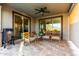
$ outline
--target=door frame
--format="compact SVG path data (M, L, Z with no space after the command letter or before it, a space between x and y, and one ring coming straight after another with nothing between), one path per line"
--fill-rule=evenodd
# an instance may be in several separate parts
M15 11L12 11L12 24L13 34L14 36L14 14L17 14L28 18L29 20L29 25L28 23L29 27L29 31L31 35L31 17L27 16L24 15Z
M61 15L59 16L57 16L44 18L39 19L39 32L40 30L40 20L42 20L54 18L61 17L61 35L60 33L61 37L61 40L63 40L63 16Z

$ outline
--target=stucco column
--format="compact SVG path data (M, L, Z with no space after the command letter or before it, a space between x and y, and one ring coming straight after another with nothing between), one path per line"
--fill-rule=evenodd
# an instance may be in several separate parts
M2 6L0 4L0 48L2 45L2 32L1 27L2 29L1 25L2 27L1 23L2 25L1 20L1 10Z

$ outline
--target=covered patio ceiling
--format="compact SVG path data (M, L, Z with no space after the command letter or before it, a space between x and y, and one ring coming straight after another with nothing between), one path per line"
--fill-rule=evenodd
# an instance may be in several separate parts
M35 18L43 17L41 16L43 15L37 14L34 13L37 12L33 9L43 7L47 7L48 11L50 11L50 13L46 13L44 16L48 16L62 13L67 13L69 10L72 4L73 3L8 3L6 4L17 10L25 13Z

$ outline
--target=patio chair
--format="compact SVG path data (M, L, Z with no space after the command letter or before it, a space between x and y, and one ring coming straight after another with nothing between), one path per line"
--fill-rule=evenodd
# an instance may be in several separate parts
M30 42L33 41L35 41L37 39L37 35L36 32L32 32L30 37L29 38Z
M29 38L29 32L23 32L22 34L22 38L24 41L24 43L30 43Z
M60 41L61 40L59 32L52 32L51 35L51 40L56 40Z
M32 31L31 36L29 32L25 32L23 33L24 37L23 40L24 38L24 42L29 43L35 40L36 38L37 40L37 36L35 32L33 32Z
M45 33L42 37L44 39L50 40L52 38L50 37L51 33L49 31Z

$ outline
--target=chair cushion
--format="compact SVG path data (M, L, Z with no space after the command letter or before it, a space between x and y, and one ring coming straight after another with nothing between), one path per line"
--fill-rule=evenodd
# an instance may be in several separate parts
M52 36L51 39L61 40L60 39L60 37L58 36Z
M29 37L29 39L30 41L34 41L37 37Z
M47 39L49 39L49 36L47 35L43 36L42 37L42 38Z

